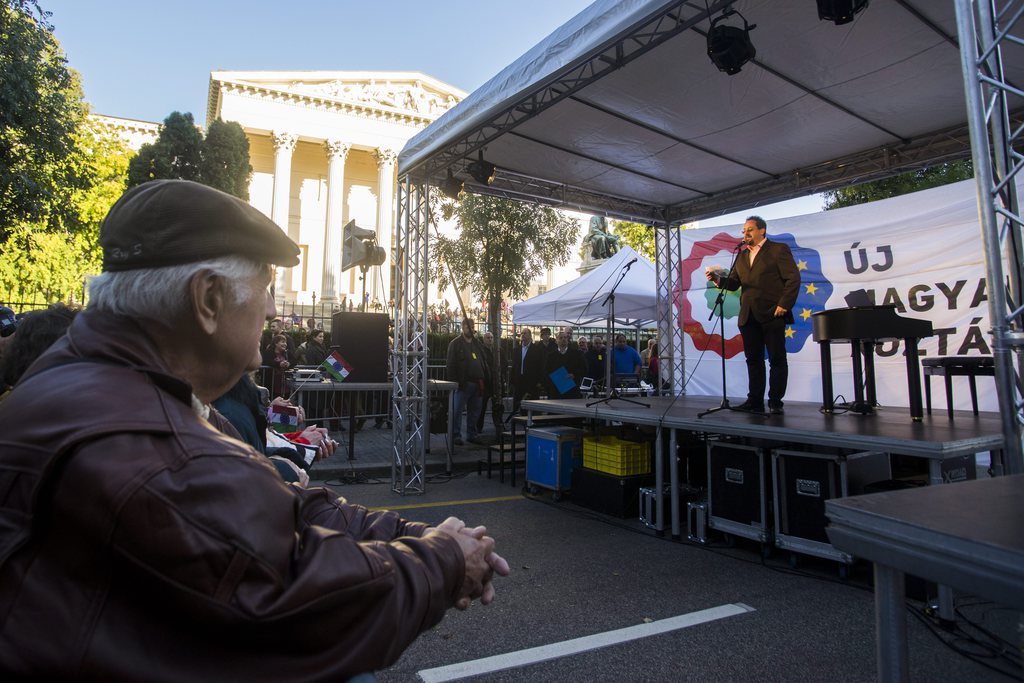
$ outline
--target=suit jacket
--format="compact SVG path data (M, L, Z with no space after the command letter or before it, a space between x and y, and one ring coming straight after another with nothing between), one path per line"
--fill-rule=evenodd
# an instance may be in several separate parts
M791 325L794 321L793 310L799 292L800 274L788 244L765 239L752 267L746 248L740 253L729 276L720 280L722 288L732 291L742 287L738 325L746 325L750 316L761 324L773 319L776 305L787 310L783 320Z
M512 364L511 383L519 394L526 393L535 393L538 383L545 387L543 374L546 351L546 347L539 343L531 343L527 348L525 361L522 356L522 344L515 346L512 355ZM521 360L525 366L521 368Z
M587 371L586 364L583 354L578 348L568 347L564 354L558 353L557 344L555 350L548 352L544 366L544 377L550 397L575 398L580 396L579 385ZM550 374L560 367L564 367L569 374L573 375L575 386L566 393L559 392L550 378Z

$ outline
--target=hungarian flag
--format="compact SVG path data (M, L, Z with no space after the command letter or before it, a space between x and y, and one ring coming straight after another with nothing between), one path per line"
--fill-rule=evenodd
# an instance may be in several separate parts
M279 433L288 433L297 431L298 427L298 410L295 406L271 405L268 411L269 425L272 430Z
M353 369L337 351L333 351L327 356L322 365L333 378L337 381L344 381Z

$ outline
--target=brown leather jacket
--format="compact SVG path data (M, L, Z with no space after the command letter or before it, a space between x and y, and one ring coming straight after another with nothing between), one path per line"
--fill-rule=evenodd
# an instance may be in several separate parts
M437 623L453 603L464 579L464 560L455 540L389 512L371 512L320 489L303 490L284 484L270 465L244 444L219 433L191 410L191 386L169 374L141 329L129 320L93 311L80 314L66 336L37 361L0 407L0 671L13 676L133 680L335 681L392 664L419 633Z

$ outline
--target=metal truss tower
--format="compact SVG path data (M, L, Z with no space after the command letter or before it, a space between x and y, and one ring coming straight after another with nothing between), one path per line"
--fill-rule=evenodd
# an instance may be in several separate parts
M394 422L392 436L392 490L400 494L425 492L425 456L429 435L428 373L427 368L429 352L427 334L429 275L428 264L429 186L413 182L407 175L399 179L397 198L396 270L395 325L393 355L393 390L392 394Z
M1020 371L1024 354L1024 289L1021 282L1024 269L1024 228L1016 191L1016 177L1024 166L1024 158L1020 150L1024 126L1019 115L1024 99L1022 84L1009 82L1004 70L1004 58L1019 60L1024 50L1024 0L956 0L956 10L981 229L987 265L987 279L996 385L1005 446L1003 463L992 462L996 473L1016 474L1024 472L1021 429L1024 418Z
M681 295L680 271L681 249L680 227L665 228L660 226L655 228L656 290L658 317L657 323L658 333L659 370L663 381L667 381L672 395L677 396L684 392L685 380L685 359L683 349L683 330L677 298Z

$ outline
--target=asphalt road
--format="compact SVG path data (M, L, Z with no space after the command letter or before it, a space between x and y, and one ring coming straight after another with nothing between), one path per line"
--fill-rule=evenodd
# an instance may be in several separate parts
M730 548L721 540L705 546L659 538L636 521L613 519L575 506L570 499L553 504L549 493L526 498L507 485L472 474L453 479L428 481L424 495L399 497L385 483L336 486L339 495L371 507L401 508L406 518L436 523L453 514L471 525L485 524L513 569L510 577L497 580L498 600L488 608L476 604L465 612L451 611L440 624L421 635L394 666L377 674L382 683L450 679L448 667L465 663L468 670L479 670L478 660L508 654L507 668L466 678L475 681L871 681L876 680L874 654L874 612L868 565L855 565L848 580L840 580L837 564L807 557L792 569L787 553L763 558L758 546L742 541ZM1013 681L955 652L918 619L908 616L911 677L912 681ZM1016 615L965 596L958 601L964 613L1019 646ZM620 630L638 626L652 630L688 621L684 615L709 615L712 620L623 641ZM996 657L985 661L1007 669L1005 658ZM591 648L598 636L612 643ZM989 655L973 643L960 644Z

